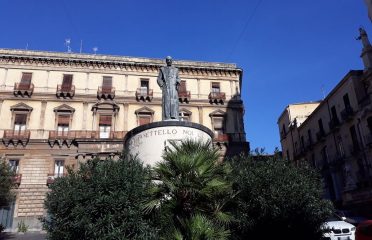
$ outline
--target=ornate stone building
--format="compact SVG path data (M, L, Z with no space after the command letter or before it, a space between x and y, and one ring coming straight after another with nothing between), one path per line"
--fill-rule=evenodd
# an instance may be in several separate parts
M0 49L0 156L8 160L17 175L15 179L18 185L16 202L8 208L0 210L0 221L10 229L16 228L18 221L23 218L32 229L40 227L37 218L44 214L43 201L49 185L54 179L65 175L67 166L76 168L83 162L95 156L102 158L115 157L123 150L123 139L126 132L140 125L161 120L161 91L156 82L159 67L165 64L162 60L157 59L113 56ZM179 90L180 120L199 123L211 129L214 133L214 144L220 148L222 154L230 154L248 150L249 146L246 141L243 123L244 108L240 95L242 80L242 71L233 64L189 61L175 61L174 65L180 69L181 86Z
M293 104L288 106L279 118L278 123L281 139L281 143L284 157L295 162L302 160L306 160L321 171L323 179L324 195L335 203L336 207L354 208L356 211L361 210L365 214L372 216L372 171L371 167L372 161L372 105L371 101L372 89L372 47L368 40L366 32L360 28L360 40L362 40L363 48L361 56L365 67L364 70L351 70L322 101L310 103Z

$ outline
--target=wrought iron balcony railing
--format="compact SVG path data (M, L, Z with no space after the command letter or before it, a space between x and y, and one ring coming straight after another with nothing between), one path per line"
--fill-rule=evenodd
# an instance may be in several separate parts
M67 97L72 98L75 94L75 85L67 86L60 84L57 85L57 89L56 93L57 97L61 97L65 98Z
M151 101L153 98L153 91L152 89L142 88L137 88L135 95L137 100L141 100L146 101L146 100Z
M24 97L25 96L31 97L32 94L34 90L34 85L33 83L29 84L15 83L14 88L14 95L16 96L20 96Z
M179 91L178 94L180 103L181 102L189 102L190 100L190 95L191 97L190 91Z
M341 112L341 116L344 121L348 121L351 120L355 112L354 111L352 107L351 106L350 106L345 107Z
M115 88L113 87L108 87L100 86L99 88L98 86L97 94L97 98L99 99L103 98L104 99L114 99L115 97Z
M210 92L209 96L208 97L211 102L222 102L226 100L226 94L223 92Z

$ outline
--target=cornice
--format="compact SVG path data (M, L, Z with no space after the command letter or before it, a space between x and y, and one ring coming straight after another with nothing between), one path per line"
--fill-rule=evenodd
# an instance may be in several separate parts
M160 59L143 58L119 56L101 55L66 53L35 51L0 49L0 63L7 64L25 64L41 66L87 68L97 70L112 70L134 72L158 72L159 67L164 66L164 61ZM242 75L242 70L236 67L236 64L225 63L203 62L178 60L174 60L174 65L179 68L181 74L204 76L231 76L236 77Z

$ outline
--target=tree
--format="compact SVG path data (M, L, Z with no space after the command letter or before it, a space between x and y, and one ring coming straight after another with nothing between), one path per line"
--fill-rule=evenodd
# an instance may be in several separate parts
M148 177L149 168L144 168L142 164L134 158L127 156L123 156L118 161L108 160L101 161L97 159L89 161L81 166L79 170L75 172L69 169L69 174L65 177L57 179L50 187L51 191L47 195L45 206L48 212L48 216L43 219L44 227L47 230L49 239L138 239L157 239L157 232L155 227L151 225L151 221L143 214L142 202L148 201L148 188L150 183Z
M162 235L162 239L183 239L187 240L196 239L227 239L230 234L227 227L232 219L231 215L225 211L225 207L233 193L227 178L229 171L228 166L219 162L219 155L217 150L213 149L210 143L204 143L189 141L185 141L180 143L172 143L172 147L164 153L162 162L158 163L154 169L152 178L155 183L151 189L152 201L147 204L147 211L154 212L158 214Z
M322 191L320 177L316 171L304 163L299 166L295 166L287 161L278 158L278 155L270 156L259 155L253 156L236 158L229 161L233 169L231 176L234 183L234 189L239 192L236 198L235 215L238 223L234 226L235 239L295 239L312 240L321 239L322 235L321 226L332 212L333 208L330 201L322 199Z
M8 206L10 203L14 198L15 197L13 191L12 193L12 189L14 186L14 180L13 182L14 175L14 171L12 171L9 165L5 160L1 159L0 160L0 208Z

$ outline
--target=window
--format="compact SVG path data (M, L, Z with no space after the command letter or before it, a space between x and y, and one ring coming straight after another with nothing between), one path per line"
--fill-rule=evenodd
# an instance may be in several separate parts
M154 112L151 108L147 107L143 107L141 108L136 110L135 113L137 117L137 125L139 126L147 124L152 123L153 119Z
M71 91L72 87L72 85L73 75L69 74L64 74L63 77L62 87L62 91Z
M308 129L307 133L308 131L308 138L309 144L312 144L313 143L311 129Z
M351 106L350 104L350 100L349 99L348 94L346 94L343 96L343 100L344 102L345 108L347 108Z
M332 106L331 111L332 119L335 121L339 120L338 119L336 110L335 106Z
M301 148L304 149L305 147L305 143L304 138L305 137L301 136Z
M224 134L224 126L223 128L224 118L222 117L214 117L213 120L213 126L214 134L217 136Z
M63 136L67 135L67 134L69 130L70 116L72 115L58 115L57 118L57 131L59 136Z
M318 122L319 129L320 133L324 134L324 129L322 119L319 119Z
M64 160L55 160L54 176L55 177L62 177L64 172Z
M180 111L179 114L179 119L180 121L184 121L189 122L190 120L190 116L191 114L187 112L183 111Z
M28 73L24 72L23 71L21 81L19 85L19 90L26 90L30 89L32 76L32 73Z
M110 138L111 127L112 123L112 115L100 115L99 120L99 132L100 138Z
M10 161L9 159L9 163L10 169L13 173L14 171L14 174L18 174L19 172L19 160L17 160L11 159Z
M26 129L27 114L15 114L14 127L14 131L17 132L25 131Z
M219 93L220 91L220 83L216 82L212 82L212 93Z
M103 76L102 87L102 92L105 93L110 93L112 89L112 77L108 76Z
M184 93L187 92L186 83L185 79L184 81L183 79L180 83L179 90L180 93Z
M141 79L140 84L140 90L142 95L146 95L148 94L149 84L149 80L147 79Z

